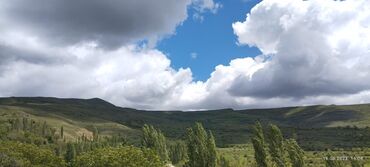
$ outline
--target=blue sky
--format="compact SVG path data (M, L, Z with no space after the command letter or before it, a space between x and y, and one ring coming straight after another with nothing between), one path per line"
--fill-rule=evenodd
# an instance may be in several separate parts
M232 29L232 23L245 20L246 14L261 0L229 0L227 1L220 1L222 7L215 13L208 12L204 14L204 20L194 19L192 16L194 12L193 10L189 10L189 18L180 26L176 30L176 34L169 37L163 40L159 43L157 48L167 54L172 63L172 67L176 69L190 67L193 73L194 80L207 80L216 66L221 64L226 65L233 59L247 57L254 57L260 54L260 51L255 47L250 47L246 45L237 45L237 38ZM192 53L196 54L196 58L192 58Z

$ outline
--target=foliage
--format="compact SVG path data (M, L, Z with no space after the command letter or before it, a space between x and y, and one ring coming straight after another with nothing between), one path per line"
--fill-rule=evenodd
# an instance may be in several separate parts
M164 163L160 159L158 155L152 150L146 149L141 149L131 146L121 147L115 148L109 147L107 148L97 149L93 151L87 152L77 157L76 161L72 165L78 167L84 166L82 167L115 167L119 166L130 167L163 167Z
M55 155L54 155L52 151L48 149L44 149L32 144L27 144L18 142L8 141L1 141L0 144L0 153L1 165L7 166L6 164L12 163L15 162L14 165L17 166L45 166L56 167L65 166L65 163L63 159Z
M215 140L213 135L211 131L209 131L208 135L209 135L207 140L208 156L208 164L206 164L210 167L212 167L216 166L217 156Z
M188 156L189 159L185 166L192 167L214 167L216 163L217 157L217 155L215 151L215 142L212 133L207 134L201 123L196 123L192 128L188 128L187 130L186 139L187 144Z
M19 160L17 161L14 157L10 157L7 155L3 153L0 153L0 166L3 167L15 167L22 166L22 162L19 162ZM24 163L23 167L25 165Z
M337 160L336 159L333 155L333 154L329 152L326 157L325 162L326 167L344 167L345 165L341 162Z
M98 142L99 138L99 132L96 126L93 126L93 140L94 142Z
M258 167L267 167L267 154L265 149L265 145L264 136L263 130L261 125L260 122L256 122L255 126L253 128L253 133L254 137L252 137L252 141L253 147L255 151L254 152L255 159Z
M351 167L364 167L364 164L358 160L351 159L350 161L351 165Z
M288 153L292 167L303 167L304 165L304 152L300 147L297 142L293 139L289 139L287 140L286 141L286 149Z
M60 138L64 139L64 128L65 127L61 126L60 131Z
M228 159L224 156L219 156L218 161L218 166L223 167L232 167L229 159Z
M0 114L10 114L17 113L39 119L42 121L46 120L51 126L59 128L64 124L64 137L74 137L75 141L80 136L77 132L82 129L87 129L92 132L92 126L96 126L99 130L100 136L120 133L125 134L128 139L130 144L140 145L140 130L144 124L149 124L161 129L168 139L177 139L184 134L184 130L195 122L201 122L210 130L214 133L218 147L226 147L232 144L243 144L247 141L251 141L250 125L254 124L255 120L260 120L264 123L273 122L278 125L287 137L291 138L292 133L290 128L296 128L295 132L299 137L298 141L303 149L312 151L339 148L349 149L353 147L370 147L370 131L365 129L366 126L370 127L370 104L340 106L336 105L322 106L291 107L287 108L238 110L226 109L212 111L192 112L179 112L175 111L169 112L149 112L138 110L118 107L100 99L65 99L36 97L28 98L13 97L11 98L0 98ZM354 124L358 127L354 129Z
M76 158L76 152L75 145L71 143L67 143L66 153L65 154L65 158L66 162L71 163L72 163L75 158Z
M276 125L270 124L269 127L267 135L267 137L269 152L271 156L273 162L279 167L285 167L286 165L286 161L284 155L284 139L280 130Z
M142 129L143 136L142 140L142 144L144 147L153 149L160 157L162 161L168 161L169 159L166 143L166 139L162 132L158 129L158 130L153 127L153 126L145 124Z
M281 167L289 166L296 167L303 167L305 163L304 162L304 152L298 144L295 139L284 139L282 134L280 130L276 125L270 124L267 131L266 135L263 133L263 129L260 123L256 121L256 123L252 130L253 132L252 143L254 150L255 160L258 167L267 167L271 165ZM265 149L266 145L265 143L264 136L268 136L267 137L267 142L269 153L268 155ZM271 158L273 164L270 164L267 158L269 154ZM289 158L289 162L286 156L287 155Z
M186 161L187 157L187 150L185 143L181 141L177 141L173 144L169 144L169 156L172 163L173 164L177 164L183 161Z
M252 140L255 136L249 127L256 120L261 120L263 124L271 122L278 124L285 138L294 138L305 151L303 158L304 166L325 166L325 161L321 158L327 156L323 150L330 149L339 156L354 154L365 159L342 161L343 165L361 166L370 164L370 127L370 104L343 106L315 106L252 110L242 110L238 111L229 109L197 112L148 112L126 108L120 108L98 99L67 99L45 98L0 98L0 140L5 142L14 141L20 143L34 145L41 149L51 150L53 156L65 157L68 143L72 143L75 148L76 156L99 149L114 147L131 144L140 146L140 129L145 123L155 125L157 131L161 130L171 142L175 140L181 143L180 139L185 139L185 144L188 141L183 129L190 126L196 121L202 122L205 127L214 133L217 143L217 152L218 158L216 166L221 164L221 159L228 161L232 167L246 166L257 166L254 155ZM187 145L176 147L173 145L166 143L170 159L176 166L180 166L187 161ZM283 139L284 157L287 167L300 162L299 155L289 140ZM27 166L26 162L12 155L0 152L0 166ZM265 128L265 134L260 136L264 137L264 143L258 143L261 147L265 145L266 158L268 167L274 165L268 151L269 142L268 138L269 128ZM183 150L178 153L172 150ZM113 134L125 134L123 136Z

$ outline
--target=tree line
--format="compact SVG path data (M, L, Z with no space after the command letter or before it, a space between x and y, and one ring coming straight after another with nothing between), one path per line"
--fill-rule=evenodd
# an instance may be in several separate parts
M182 139L174 140L167 139L162 131L152 125L145 124L142 128L142 135L140 145L129 145L123 135L104 136L100 135L98 127L92 127L92 136L83 135L78 137L76 141L68 140L65 136L64 127L56 128L48 125L45 121L41 122L27 118L17 118L0 123L0 166L68 166L72 167L83 166L90 167L88 166L106 167L125 166L129 167L139 166L158 167L173 164L177 166L192 167L232 167L230 160L226 157L218 154L216 144L215 138L212 131L207 131L201 123L196 123L191 127L187 128ZM251 141L254 153L254 166L261 167L305 167L305 153L294 138L285 139L281 131L278 126L271 124L265 127L259 122L256 122L252 129L252 134ZM328 153L328 158L325 162L326 167L341 167L345 164L331 160L332 154ZM351 161L351 167L359 167L364 166L358 161Z

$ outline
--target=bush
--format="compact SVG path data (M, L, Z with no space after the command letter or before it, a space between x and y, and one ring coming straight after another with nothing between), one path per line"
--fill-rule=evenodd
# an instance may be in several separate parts
M131 146L127 146L129 147L125 147L111 148L113 147L97 149L89 152L84 153L77 158L73 164L73 166L80 167L80 166L87 167L115 167L119 166L132 167L163 167L164 163L160 159L158 155L154 151L147 149L142 149Z
M55 156L55 155L52 151L48 149L44 149L32 144L28 144L16 142L6 141L1 141L0 144L0 153L2 154L0 160L1 158L0 166L8 166L8 163L15 163L10 166L41 166L58 167L65 166L65 163L63 159L59 157Z

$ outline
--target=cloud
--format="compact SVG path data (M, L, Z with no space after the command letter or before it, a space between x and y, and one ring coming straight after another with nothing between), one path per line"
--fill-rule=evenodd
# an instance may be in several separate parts
M193 18L194 20L198 20L201 22L205 21L204 20L204 18L203 14L207 12L212 12L210 13L216 14L221 7L222 9L222 4L218 2L214 2L213 0L192 0L193 6L193 7L195 10L193 14Z
M237 22L233 24L233 29L239 40L240 45L256 46L262 51L262 55L252 58L241 58L232 60L229 65L221 65L217 66L211 76L206 82L201 82L203 98L198 98L194 108L261 108L302 105L325 104L348 104L370 102L370 64L368 60L370 55L370 9L370 3L366 1L321 1L317 0L307 1L290 0L286 1L274 0L265 0L254 7L248 15L244 22Z
M100 97L119 105L140 108L162 108L166 101L174 92L188 84L192 81L191 71L188 69L183 69L175 70L170 67L170 60L161 52L155 49L144 48L133 45L124 46L117 49L108 51L100 48L94 43L86 43L63 48L53 48L37 40L38 46L33 47L32 50L13 50L2 54L13 55L13 58L5 63L0 64L1 71L0 76L0 96L47 96L70 97L81 97L85 98ZM48 61L50 53L54 53L52 61L61 60L57 62L50 62ZM18 54L24 54L31 55L31 57L21 56ZM49 54L43 54L46 49ZM39 53L32 57L32 53ZM25 45L32 45L30 42ZM13 48L11 45L6 48Z
M182 90L194 90L197 84L192 84L192 75L190 69L181 68L176 70L170 67L170 61L167 56L157 49L137 44L137 41L158 39L166 35L174 33L176 27L187 18L187 9L190 5L203 10L213 10L217 5L209 1L197 4L189 0L171 1L166 0L156 1L125 1L113 0L104 2L95 0L91 1L81 0L63 2L55 0L44 2L38 0L31 2L23 0L0 1L0 96L48 96L89 98L94 97L99 97L122 106L150 109L174 108L175 104L184 106L191 99ZM174 101L180 93L182 98L181 102Z
M366 1L320 1L316 0L310 1L300 1L290 0L286 1L266 0L254 7L244 22L237 22L233 24L234 32L238 37L239 43L258 47L264 55L271 57L265 60L266 66L254 73L252 79L244 76L235 78L228 91L235 96L243 96L263 98L273 98L282 97L299 99L311 96L317 96L354 94L369 90L370 74L370 64L368 60L370 55L370 33L369 29L370 23L370 3Z
M186 8L194 4L199 11L212 11L217 8L216 2L211 3L196 1L178 1L164 5L165 1L136 2L128 1L92 1L88 4L81 0L64 2L51 0L43 5L35 6L24 0L0 1L0 96L52 96L86 98L99 97L121 106L143 109L182 109L259 108L315 104L342 104L370 102L370 58L370 4L367 0L327 1L315 0L308 1L290 0L265 0L256 5L248 15L245 21L237 22L232 25L240 45L248 45L258 47L263 53L255 58L247 57L231 60L229 65L217 65L207 81L195 81L189 68L173 69L169 58L160 50L135 43L147 39L158 39L164 35L173 34L176 27L187 18Z
M0 2L0 26L7 30L26 32L43 39L54 45L68 45L83 42L93 41L105 47L118 47L126 43L138 40L150 40L174 33L176 27L184 21L187 17L187 6L191 4L191 0L156 0L158 1L114 0L105 1L97 0L76 0L70 1L50 0L46 2L39 0L30 1L26 0L5 0Z
M190 53L191 60L192 59L197 59L198 55L198 53L194 52Z
M209 11L213 13L216 13L222 6L222 4L218 2L214 2L213 0L192 0L192 1L194 5L194 7L198 12L203 13L207 11Z
M96 0L75 0L71 1L49 0L46 2L43 0L33 0L32 2L28 0L4 0L0 2L0 19L1 31L19 31L28 33L45 40L54 45L68 45L83 42L95 41L99 45L106 47L112 47L116 48L122 45L139 40L147 40L150 44L154 46L157 40L174 33L177 26L187 19L187 9L190 5L200 13L210 12L214 13L222 6L212 0L158 0L154 1L150 0L110 0L106 1Z

